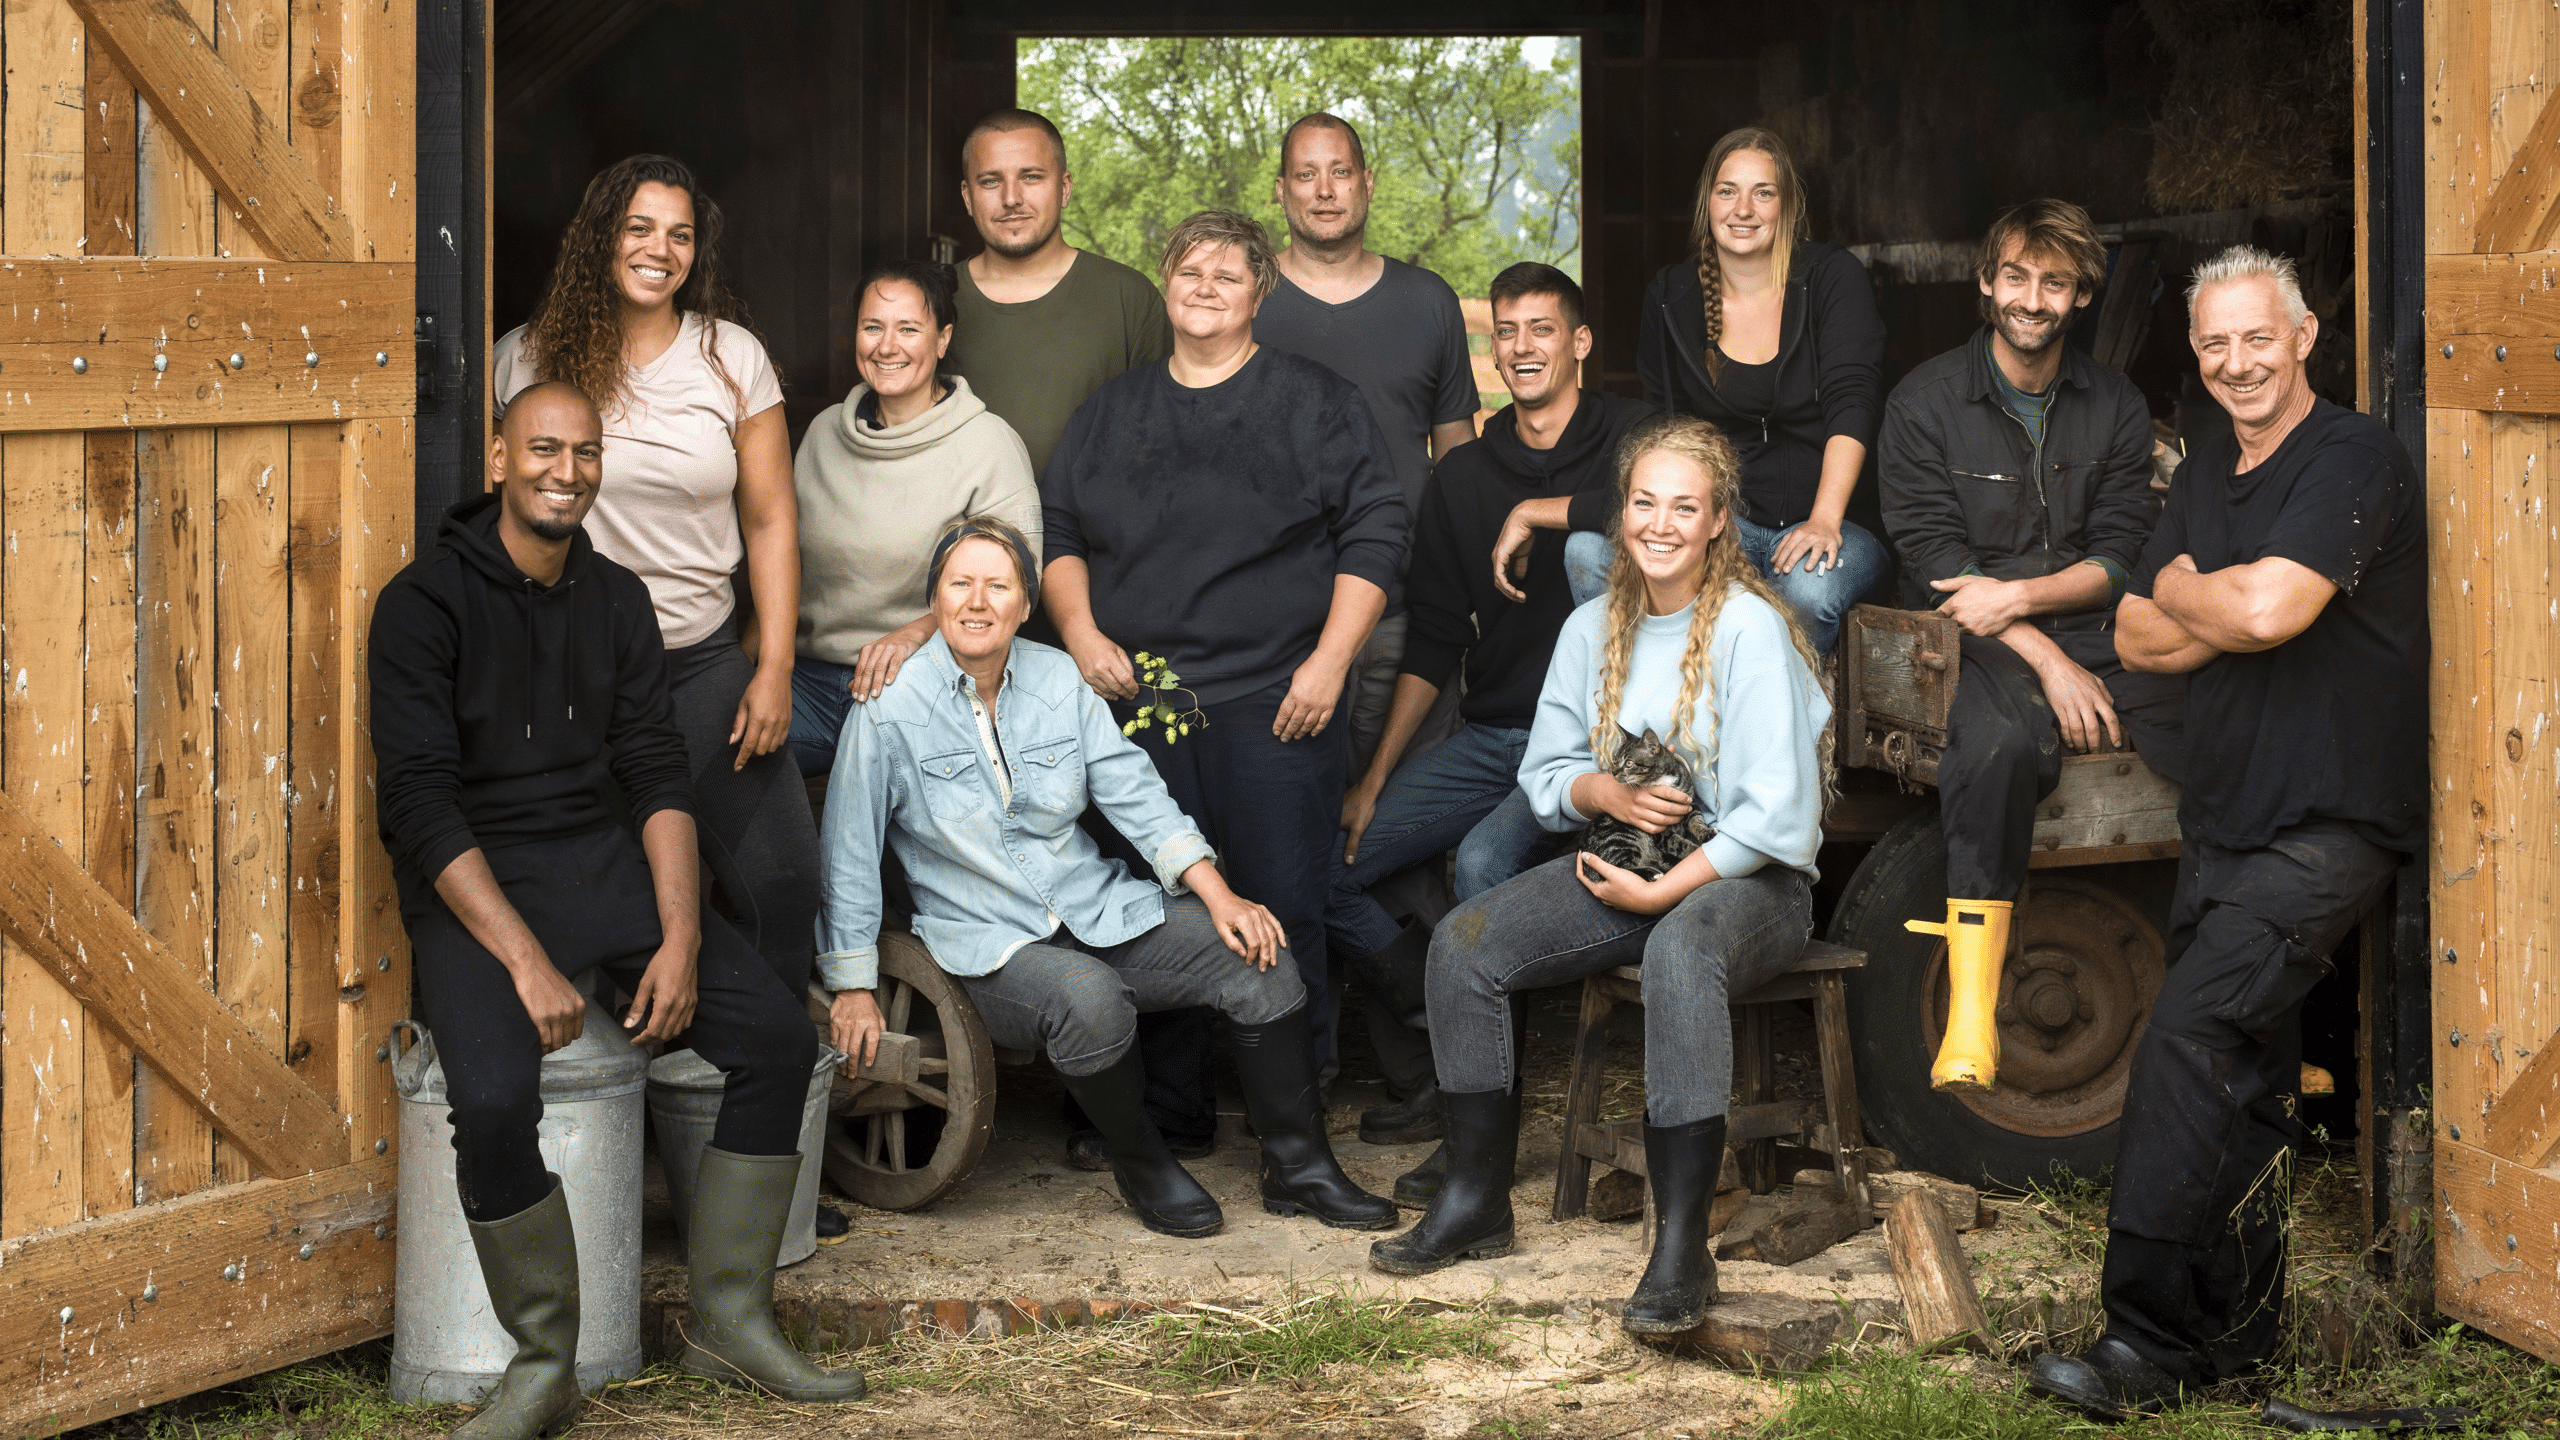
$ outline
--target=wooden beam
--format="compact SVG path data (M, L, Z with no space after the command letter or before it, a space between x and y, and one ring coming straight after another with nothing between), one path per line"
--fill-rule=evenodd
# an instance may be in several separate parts
M2520 253L2430 256L2426 260L2424 313L2429 336L2481 335L2508 341L2541 341L2545 348L2560 341L2560 251L2542 250Z
M2536 1355L2560 1354L2560 1314L2549 1302L2552 1275L2560 1269L2560 1178L2492 1156L2470 1143L2451 1141L2439 1125L2434 1151L2434 1186L2439 1198L2433 1216L2436 1309Z
M252 1181L43 1232L0 1246L0 1435L52 1434L384 1335L392 1325L395 1163L370 1158L305 1177Z
M2430 316L2425 395L2431 408L2527 414L2560 414L2560 335L2510 339L2488 334L2445 333L2437 330Z
M2524 1068L2492 1102L2481 1147L2503 1159L2534 1169L2545 1165L2560 1148L2560 1034L2546 1039Z
M2560 225L2560 97L2546 97L2528 135L2515 151L2481 210L2474 233L2474 249L2483 252L2533 250L2549 243L2555 225Z
M343 1125L330 1102L281 1063L173 957L137 925L130 914L74 861L14 797L0 797L0 929L47 969L87 1011L173 1082L175 1088L268 1176L285 1176L345 1163Z
M105 51L213 181L242 224L276 257L291 260L352 259L357 254L353 228L281 128L258 106L240 76L215 53L211 40L173 0L68 0L96 44Z

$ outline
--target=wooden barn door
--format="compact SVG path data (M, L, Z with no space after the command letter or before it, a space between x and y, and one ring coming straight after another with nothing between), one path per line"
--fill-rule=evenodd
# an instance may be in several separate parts
M47 1432L277 1366L388 1331L396 1096L380 1046L406 1008L409 973L372 808L363 646L372 597L413 543L415 7L404 0L7 0L0 116L0 665L0 1402L0 1434Z
M2398 63L2424 77L2425 384L2434 651L2432 925L2436 1297L2441 1310L2546 1357L2560 1358L2560 1058L2560 582L2560 494L2560 215L2560 17L2549 6L2441 0L2424 7L2423 54Z

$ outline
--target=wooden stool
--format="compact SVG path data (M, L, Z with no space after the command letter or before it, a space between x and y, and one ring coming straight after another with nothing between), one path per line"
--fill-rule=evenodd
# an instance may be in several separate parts
M1865 952L1811 940L1793 969L1750 993L1730 1000L1739 1070L1744 1078L1744 1100L1729 1113L1726 1143L1739 1148L1744 1181L1756 1193L1767 1193L1777 1186L1777 1141L1783 1137L1831 1154L1847 1200L1864 1216L1870 1205L1845 1000L1844 971L1866 964ZM1587 978L1583 993L1552 1215L1557 1221L1580 1216L1587 1206L1591 1165L1596 1160L1644 1177L1647 1172L1640 1120L1599 1122L1609 1016L1619 1005L1643 1005L1640 968L1624 965ZM1776 1101L1770 1008L1780 1002L1814 1000L1824 1096L1821 1101Z

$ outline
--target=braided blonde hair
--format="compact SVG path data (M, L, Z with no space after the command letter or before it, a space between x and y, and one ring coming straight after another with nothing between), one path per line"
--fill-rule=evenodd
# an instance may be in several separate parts
M1661 450L1690 461L1709 478L1708 508L1728 523L1710 544L1680 663L1681 681L1666 742L1686 752L1702 777L1712 770L1718 745L1710 648L1719 616L1736 586L1762 600L1781 618L1799 658L1818 682L1824 669L1793 611L1744 552L1732 519L1741 512L1741 465L1736 451L1718 428L1698 417L1669 415L1636 427L1622 445L1616 460L1619 503L1610 534L1617 542L1606 593L1600 690L1589 744L1602 771L1612 767L1621 731L1618 719L1635 639L1645 613L1647 585L1628 548L1624 520L1634 466L1647 455ZM1818 764L1824 809L1836 795L1834 726L1824 725L1818 741ZM1692 744L1689 734L1702 702L1708 715L1704 750Z
M1694 202L1691 242L1697 254L1697 273L1703 295L1705 340L1702 360L1712 380L1721 384L1724 361L1719 345L1723 323L1722 268L1711 216L1712 197L1722 166L1733 153L1748 149L1768 156L1776 170L1779 194L1779 221L1772 242L1772 279L1783 294L1793 253L1806 231L1801 180L1786 144L1775 132L1764 127L1746 126L1727 133L1712 148L1698 181Z

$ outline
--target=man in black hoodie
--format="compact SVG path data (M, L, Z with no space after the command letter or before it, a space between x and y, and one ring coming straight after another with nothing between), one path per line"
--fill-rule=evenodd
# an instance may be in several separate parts
M1344 801L1345 854L1334 875L1325 912L1328 935L1364 982L1370 1029L1394 1104L1363 1113L1361 1138L1382 1145L1437 1137L1438 1097L1421 991L1430 927L1395 919L1371 893L1387 878L1457 847L1456 894L1461 901L1517 875L1552 845L1517 790L1517 772L1557 634L1574 607L1565 575L1560 534L1532 547L1518 582L1496 571L1495 544L1519 509L1579 508L1604 516L1614 501L1617 442L1650 408L1623 397L1579 390L1580 365L1593 346L1579 285L1554 267L1525 261L1501 272L1490 287L1496 362L1514 403L1491 418L1479 440L1452 448L1429 477L1416 519L1407 586L1410 626L1389 715L1375 755ZM1463 730L1396 768L1434 701L1464 666ZM1430 1163L1397 1184L1398 1201L1427 1206L1438 1170Z
M642 1045L678 1037L726 1074L726 1094L696 1187L686 1368L809 1400L849 1400L863 1393L860 1375L811 1367L772 1323L772 1273L799 1170L799 1119L818 1049L811 1022L751 946L699 902L692 796L683 743L670 720L663 647L644 582L594 550L580 526L600 487L604 439L595 407L575 386L548 381L511 401L488 457L496 491L458 504L443 522L439 547L385 585L372 619L369 659L380 834L392 857L425 1018L449 1089L459 1194L496 1315L520 1347L501 1383L467 1428L473 1440L515 1440L565 1425L582 1401L575 1373L578 1321L577 1254L566 1200L536 1146L541 1058L581 1035L586 1003L569 978L599 966L635 998L621 1024ZM641 839L636 845L614 804L616 786Z

